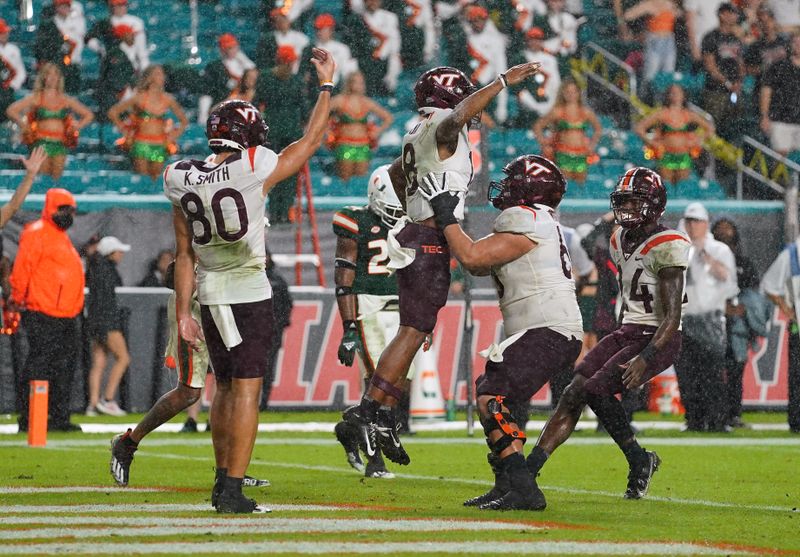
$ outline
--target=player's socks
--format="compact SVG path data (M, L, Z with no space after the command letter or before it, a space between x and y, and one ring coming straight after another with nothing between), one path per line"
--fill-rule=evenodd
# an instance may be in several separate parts
M547 452L537 445L533 449L527 458L526 462L529 473L533 475L534 479L538 475L550 455Z
M480 506L480 510L545 510L546 502L544 495L538 487L533 476L529 472L525 458L519 453L513 453L503 459L503 464L508 474L511 487L509 491L500 498Z
M638 467L644 465L648 458L645 451L638 443L623 406L617 398L611 395L605 396L591 395L589 399L589 404L608 433L622 451L631 467Z
M359 406L359 415L363 421L374 424L377 413L381 406L379 402L365 395L361 400Z
M211 503L214 508L218 507L219 496L223 489L224 481L227 476L227 468L219 468L215 470L215 481L214 485L212 489L211 499Z
M503 460L491 452L487 454L487 460L495 476L495 483L491 490L483 494L464 501L464 506L480 506L500 498L509 491L511 487L509 479Z

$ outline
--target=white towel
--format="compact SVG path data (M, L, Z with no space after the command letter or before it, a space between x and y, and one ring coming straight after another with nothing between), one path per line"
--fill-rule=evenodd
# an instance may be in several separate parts
M503 353L506 348L512 344L527 332L527 330L523 330L509 337L500 343L501 344L494 343L485 349L479 352L479 355L492 361L498 363L503 362Z
M231 306L223 303L216 305L209 305L209 310L213 320L228 351L242 342L242 338L238 330Z
M388 247L388 253L390 260L388 268L392 271L406 267L414 261L416 253L414 249L402 247L396 237L399 233L410 221L407 216L402 217L388 233L387 239Z

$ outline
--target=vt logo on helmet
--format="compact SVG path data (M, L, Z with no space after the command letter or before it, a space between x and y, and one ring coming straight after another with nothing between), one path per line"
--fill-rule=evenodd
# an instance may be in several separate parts
M635 228L658 221L666 210L667 194L659 174L649 169L641 167L637 167L627 171L619 180L614 190L611 194L611 205L617 222L625 229Z
M208 140L208 145L212 152L217 153L225 151L239 151L260 145L266 146L269 129L257 108L250 103L239 100L223 101L213 108L207 120L206 133Z
M420 76L414 87L416 101L418 108L431 107L444 109L453 108L476 89L470 79L461 71L453 67L441 66L427 71Z
M492 181L489 187L488 198L494 207L501 210L522 205L531 207L537 203L555 209L560 203L566 191L566 180L558 167L551 161L544 157L536 155L524 155L515 159L504 167L503 171L507 176L500 181Z

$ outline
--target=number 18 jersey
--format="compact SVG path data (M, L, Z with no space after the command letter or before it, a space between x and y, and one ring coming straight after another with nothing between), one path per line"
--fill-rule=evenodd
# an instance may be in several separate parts
M258 146L231 155L220 164L195 160L183 160L170 165L164 171L164 191L173 205L181 208L189 224L193 248L198 260L198 301L204 305L247 303L261 301L271 297L271 289L265 273L265 197L263 193L263 182L274 170L277 163L277 155L266 147Z
M623 252L623 229L619 228L610 238L610 251L611 257L618 270L620 277L620 288L623 301L623 324L634 324L658 327L664 321L664 311L658 288L658 274L663 268L672 267L687 268L690 242L686 236L675 230L665 229L658 230L639 245L628 255ZM686 297L682 293L684 309L686 305Z

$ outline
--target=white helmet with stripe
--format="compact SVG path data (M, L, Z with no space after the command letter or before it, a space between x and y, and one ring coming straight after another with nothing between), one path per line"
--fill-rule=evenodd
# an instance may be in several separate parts
M380 167L375 170L370 177L368 188L368 205L370 210L380 217L383 224L391 229L395 224L405 213L392 185L388 172L389 164Z

